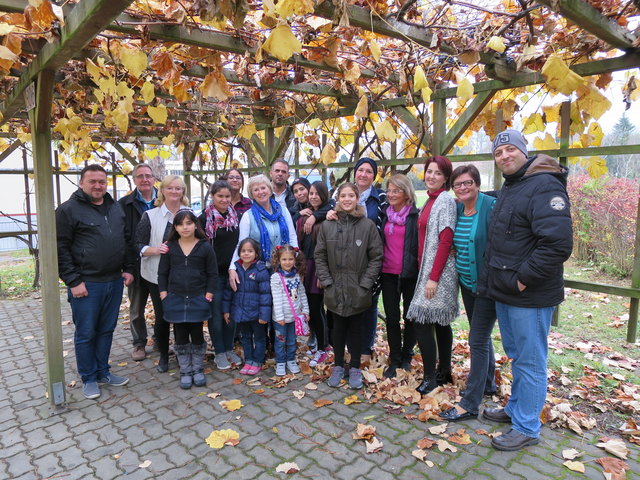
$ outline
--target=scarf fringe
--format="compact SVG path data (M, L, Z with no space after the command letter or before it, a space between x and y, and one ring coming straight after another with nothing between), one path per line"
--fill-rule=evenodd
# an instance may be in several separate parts
M407 313L407 319L415 323L422 324L438 324L444 326L450 325L458 315L458 305L455 305L449 308L432 308L424 307L412 304Z

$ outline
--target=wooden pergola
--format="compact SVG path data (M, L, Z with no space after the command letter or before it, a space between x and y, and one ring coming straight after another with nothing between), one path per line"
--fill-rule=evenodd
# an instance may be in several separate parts
M7 32L2 45L12 56L0 50L0 69L4 63L0 112L10 131L1 134L15 140L0 156L0 163L22 144L16 132L30 130L33 149L35 184L38 219L48 391L51 404L58 408L66 404L55 229L52 140L59 140L66 154L92 142L109 143L132 165L139 161L124 144L182 144L186 179L226 168L238 148L247 155L246 172L264 169L293 143L297 126L352 118L349 162L331 163L331 167L350 167L362 152L360 142L382 142L376 125L389 120L414 146L398 155L394 143L389 157L378 162L385 168L421 162L425 155L448 154L483 114L487 134L511 125L512 115L498 97L504 91L545 84L549 81L541 71L543 60L556 50L566 52L575 46L575 56L564 55L571 71L583 78L640 67L640 38L628 27L640 18L637 2L625 2L617 12L605 11L584 0L505 1L495 7L454 0L433 2L427 7L408 0L399 7L391 1L312 0L187 2L169 0L137 3L130 0L82 0L59 7L44 0L0 0L1 23L19 26L25 33L18 49L15 33ZM572 124L575 118L570 100L560 107L559 148L538 150L566 161L573 156L640 153L640 145L571 148ZM640 243L637 239L631 288L567 281L569 287L631 297L628 341L635 342L640 291ZM211 149L220 142L231 152L225 160L193 168L201 144L207 142ZM279 30L303 40L283 55L264 39ZM461 79L452 87L453 75L461 71L475 78L469 98L461 104ZM491 160L491 154L448 155L454 161ZM474 13L481 16L474 23L454 24ZM165 112L165 121L156 121L151 111ZM144 88L152 88L153 99L141 98ZM130 62L135 56L143 64L139 72ZM562 22L555 31L543 22ZM450 112L453 98L459 102L452 118ZM295 162L294 168L309 168L309 164ZM427 82L417 89L421 74ZM335 137L335 147L344 148Z

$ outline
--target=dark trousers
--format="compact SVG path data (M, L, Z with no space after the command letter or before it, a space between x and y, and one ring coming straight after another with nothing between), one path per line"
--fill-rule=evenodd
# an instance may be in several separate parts
M317 344L317 349L322 351L326 350L327 344L327 321L324 308L323 298L323 294L310 294L307 295L310 313L310 317L309 326L316 338Z
M401 279L399 275L383 273L381 279L383 304L385 312L387 337L390 351L390 364L398 366L405 362L410 362L413 354L413 350L416 343L416 338L412 322L406 321L406 315L414 294L417 279ZM404 333L400 321L400 305L401 299L403 304Z
M426 377L436 372L436 360L439 362L438 369L443 372L450 371L453 339L452 329L450 325L444 326L437 324L423 324L412 322L415 330L417 341L423 361L424 373Z
M160 298L158 285L141 278L141 282L144 282L150 294L154 310L154 338L161 356L165 356L168 355L171 324L164 320L164 315L161 298Z
M461 294L470 325L469 343L471 364L465 394L459 405L468 412L477 413L485 390L492 391L496 389L495 378L495 358L491 334L496 321L496 315L495 302L488 298L474 295L472 291L461 285Z
M199 322L186 322L184 323L180 323L174 324L174 330L175 340L177 345L184 345L190 343L196 345L200 345L204 343L203 323Z
M265 356L267 324L260 324L256 319L255 321L237 322L236 324L241 336L241 342L243 347L244 357L244 361L250 365L261 366L264 362Z
M141 279L128 287L127 293L130 302L129 313L130 327L132 335L133 346L146 346L147 340L147 331L145 315L146 306L149 295L149 290L146 282Z
M344 355L347 336L354 341L350 349L351 358L350 362L350 366L354 368L360 368L360 362L362 339L362 328L364 316L364 312L355 315L344 317L333 312L333 344L335 359L334 365L344 367Z

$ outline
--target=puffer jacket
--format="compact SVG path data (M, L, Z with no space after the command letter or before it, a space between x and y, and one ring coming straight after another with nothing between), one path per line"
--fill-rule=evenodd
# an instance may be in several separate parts
M329 310L343 317L354 315L368 309L372 302L372 290L382 267L383 248L379 233L374 222L365 217L365 208L358 205L353 214L346 214L338 205L336 209L338 216L338 221L325 221L320 228L315 251L316 273L324 290L324 301Z
M56 209L57 244L59 276L68 287L74 287L85 281L102 282L112 281L120 277L123 271L133 274L135 269L135 256L126 240L131 234L128 230L125 220L125 215L120 205L107 192L103 198L108 212L104 216L98 207L93 205L89 197L79 188L70 198Z
M530 158L520 171L507 177L504 186L499 192L490 221L485 261L478 292L507 305L530 308L554 307L564 300L563 264L571 254L573 243L569 198L566 191L567 169L549 156L538 155ZM517 284L518 280L527 288L520 293Z
M229 285L225 286L222 304L223 313L230 313L231 318L236 322L244 322L262 320L269 322L271 320L272 302L270 278L270 272L262 261L255 262L247 270L242 266L242 262L239 259L236 263L236 271L240 282L237 291L233 292Z

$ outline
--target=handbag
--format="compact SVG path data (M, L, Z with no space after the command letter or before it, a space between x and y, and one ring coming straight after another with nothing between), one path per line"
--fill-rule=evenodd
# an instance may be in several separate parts
M287 288L283 274L279 272L279 275L292 312L294 317L295 330L296 336L307 336L310 334L309 327L304 317L296 313L291 297Z

